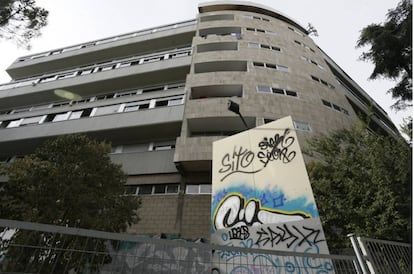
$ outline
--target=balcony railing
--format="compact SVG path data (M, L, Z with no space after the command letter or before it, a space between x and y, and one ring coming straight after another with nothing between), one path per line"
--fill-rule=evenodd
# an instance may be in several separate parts
M18 63L30 60L42 58L49 56L57 55L66 52L73 51L91 47L99 45L113 42L121 40L154 33L182 27L190 26L196 24L196 20L190 20L181 22L178 23L165 25L157 27L124 34L116 36L104 38L99 40L92 41L80 44L62 48L49 51L26 56L20 58L14 63Z
M16 81L0 85L0 90L4 90L33 85L34 86L38 84L71 78L117 69L123 68L166 60L189 56L191 56L192 52L191 46L170 51L147 55L130 57L109 62L99 63L74 69L62 71L30 78L24 79L20 81Z

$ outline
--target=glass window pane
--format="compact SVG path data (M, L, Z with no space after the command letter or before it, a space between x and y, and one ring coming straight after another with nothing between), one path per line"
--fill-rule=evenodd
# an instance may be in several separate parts
M138 194L152 194L152 185L143 185L139 186L139 189Z
M18 126L20 125L21 119L17 120L11 121L10 122L7 126L7 128L19 127Z
M163 194L165 193L166 185L155 185L154 188L154 194Z
M200 186L200 194L211 194L212 192L212 185L210 184L203 184L201 185Z
M56 115L53 120L53 122L62 121L67 120L70 114L69 112L65 113L57 114Z
M186 188L186 193L189 194L198 194L199 192L199 185L187 185Z
M288 72L288 67L280 65L277 66L278 70L286 72Z
M169 184L171 185L167 185L167 191L165 192L170 193L178 193L179 191L179 185L177 184Z
M125 186L124 189L124 194L127 195L136 195L137 190L137 186L130 185L132 186Z
M72 112L69 118L69 120L75 119L79 119L81 116L83 112L84 111L75 111L73 112Z
M272 92L275 93L280 94L284 94L284 90L282 89L276 88L272 88Z
M269 93L271 92L271 88L268 86L260 85L258 86L257 87L257 91L260 92L265 92Z
M95 115L96 116L108 114L116 113L118 111L119 107L119 105L111 105L109 106L100 107L96 110Z
M43 116L38 116L36 117L24 118L20 125L36 124L39 123Z
M249 48L260 48L260 44L256 43L249 42L248 45Z
M286 95L291 96L297 97L295 96L297 96L297 92L293 91L286 90Z

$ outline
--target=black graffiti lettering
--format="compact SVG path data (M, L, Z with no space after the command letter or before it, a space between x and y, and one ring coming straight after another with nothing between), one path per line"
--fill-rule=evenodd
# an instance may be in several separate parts
M221 163L222 167L217 171L220 173L226 173L226 175L220 179L222 181L227 177L234 173L255 173L260 171L261 169L250 171L252 170L246 170L253 162L255 157L254 153L251 151L242 147L237 148L234 145L233 153L231 157L229 153L226 153L223 157Z
M293 225L291 230L285 223L283 226L277 226L275 230L268 226L257 231L258 239L256 240L256 244L264 246L270 244L272 248L280 244L286 244L286 248L290 248L296 241L299 247L305 242L310 246L326 240L317 239L321 232L320 230L303 226L301 230L296 225Z
M224 173L230 170L231 170L232 165L228 162L230 162L230 156L227 152L227 155L226 153L222 159L221 164L222 162L222 166L219 171L220 173Z
M235 173L242 173L251 174L259 172L263 169L272 161L280 161L286 164L291 162L296 156L297 152L292 150L291 147L295 142L295 138L289 135L291 130L285 129L283 134L276 133L272 138L265 137L258 144L259 151L256 154L252 151L241 146L240 147L234 146L232 153L226 153L221 160L221 166L218 171L219 173L225 175L219 180L222 181L229 176ZM249 169L255 161L257 157L256 166L260 165L261 167L255 170Z
M300 246L306 241L309 245L310 246L311 246L313 242L315 244L324 241L323 239L318 240L318 236L320 235L320 231L321 230L317 229L310 228L303 226L303 229L308 231L310 232L306 234L302 232L295 226L292 227L304 238L297 244ZM314 235L313 239L308 239L313 235Z
M257 153L257 155L260 160L264 165L265 168L270 161L275 161L280 160L284 163L289 163L294 159L296 155L296 151L289 151L289 147L291 147L296 139L292 136L288 136L290 132L290 129L285 129L283 135L275 134L273 138L264 137L262 141L258 143L258 147L262 150Z
M250 235L249 230L247 226L242 226L238 227L233 227L229 232L229 238L232 239L244 240L249 238Z
M279 243L287 242L286 244L286 245L289 249L293 243L298 239L298 238L299 237L292 233L286 225L282 226L284 227L277 226L278 231L274 231L269 227L267 227L267 231L265 231L262 227L260 231L256 231L260 238L256 241L256 245L264 241L263 246L264 246L269 242L271 243L271 247L275 247L274 246L279 244ZM292 240L290 242L286 241Z

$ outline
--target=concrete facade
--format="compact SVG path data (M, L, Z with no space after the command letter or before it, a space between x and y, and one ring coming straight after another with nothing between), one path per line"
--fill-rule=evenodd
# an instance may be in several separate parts
M287 16L270 8L248 2L224 1L199 5L199 16L192 20L116 36L19 58L6 70L14 80L0 86L0 161L6 163L31 152L45 140L62 134L83 133L112 143L111 160L122 165L129 177L126 187L126 195L141 195L142 206L139 212L140 222L129 228L129 232L140 234L169 233L185 238L209 238L212 142L244 130L244 125L238 116L227 109L228 99L237 102L249 128L290 115L294 119L300 144L311 137L356 124L362 118L373 112L370 128L378 134L398 135L397 130L385 112L328 56L313 42L306 29ZM67 99L57 96L59 91L70 92Z

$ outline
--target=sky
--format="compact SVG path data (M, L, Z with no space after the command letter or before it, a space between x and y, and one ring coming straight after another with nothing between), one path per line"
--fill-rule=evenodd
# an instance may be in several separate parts
M194 19L198 12L198 4L209 1L183 0L176 0L172 1L164 0L119 0L115 1L103 0L36 0L37 4L49 11L48 26L42 29L42 36L32 41L32 47L30 51L20 48L10 41L0 41L0 83L5 83L11 80L5 70L18 57L125 33L186 20ZM385 21L387 11L396 7L400 0L262 0L254 0L253 2L272 8L288 16L305 27L310 23L318 30L319 37L312 37L318 46L323 50L386 111L398 128L402 122L402 118L412 114L412 110L396 112L390 108L394 101L386 91L395 85L395 82L384 79L368 80L374 68L373 64L359 60L359 56L368 48L356 48L360 30L371 23L380 23Z

